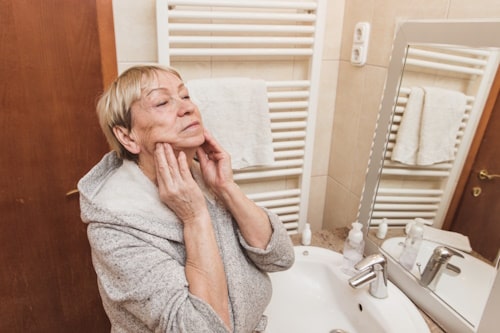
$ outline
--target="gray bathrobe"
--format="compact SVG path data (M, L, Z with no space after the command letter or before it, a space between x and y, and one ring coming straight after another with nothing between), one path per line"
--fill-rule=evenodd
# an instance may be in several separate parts
M112 332L224 332L228 332L220 318L208 304L190 293L184 270L186 256L183 238L183 225L172 211L160 201L157 189L134 162L120 160L114 153L109 153L78 183L82 220L88 224L87 232L91 248L94 268L97 274L98 286L105 310L112 324ZM266 250L250 247L242 237L235 222L229 212L211 196L203 184L198 165L191 170L195 179L205 193L228 283L230 311L233 332L242 333L261 331L265 328L265 317L263 313L270 300L272 290L270 280L266 272L285 270L291 266L294 260L293 247L284 227L275 214L267 212L274 232Z

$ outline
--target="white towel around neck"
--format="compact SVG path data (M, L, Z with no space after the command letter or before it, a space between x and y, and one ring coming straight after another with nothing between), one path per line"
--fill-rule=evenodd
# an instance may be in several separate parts
M205 127L209 130L220 144L231 156L232 165L233 169L241 169L247 167L269 165L274 162L274 156L266 86L265 81L246 78L216 78L212 79L198 79L187 81L187 86L193 102L199 107Z

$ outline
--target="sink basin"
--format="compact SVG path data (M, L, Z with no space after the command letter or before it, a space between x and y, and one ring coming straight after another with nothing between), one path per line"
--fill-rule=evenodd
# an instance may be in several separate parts
M454 309L466 320L475 327L478 325L491 290L496 275L496 271L494 267L472 256L465 252L456 250L464 256L464 258L452 256L449 263L454 265L460 269L460 274L445 271L438 282L435 289L435 294ZM419 265L422 273L433 252L434 248L443 244L440 244L424 239L422 243L414 266L411 272L415 277L420 278ZM381 248L397 260L402 252L405 237L395 237L385 240Z
M423 333L430 332L428 326L418 310L410 300L392 283L388 283L388 299L376 299L368 293L368 285L358 289L351 288L348 283L349 276L341 272L342 254L327 249L309 246L295 246L296 261L289 270L270 274L273 285L273 294L270 304L265 313L268 317L268 325L265 333L320 333L337 332L360 333L368 332L373 333Z

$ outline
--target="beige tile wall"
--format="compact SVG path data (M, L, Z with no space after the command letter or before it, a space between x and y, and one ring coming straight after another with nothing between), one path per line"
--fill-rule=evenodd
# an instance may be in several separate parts
M348 0L345 4L344 21L341 45L341 53L337 87L333 132L330 150L330 159L326 191L323 228L330 229L347 226L356 219L366 171L371 144L391 50L397 23L409 19L453 19L500 18L500 0L481 0L477 1L459 0ZM361 20L371 23L371 34L367 62L364 67L356 67L349 64L354 25Z
M349 225L356 217L365 177L366 169L394 35L397 22L409 19L452 19L500 17L500 1L496 0L347 0L328 0L327 24L321 73L321 85L319 107L317 118L313 168L308 218L314 231L323 228L331 229ZM156 62L156 38L154 0L114 0L117 57L120 71L134 64ZM186 79L212 74L211 70L236 70L250 73L254 70L265 71L276 77L295 77L294 68L277 62L271 63L265 68L248 66L241 68L236 65L215 69L202 62L174 63ZM349 63L354 25L361 20L371 23L371 35L367 63L364 67L353 66Z

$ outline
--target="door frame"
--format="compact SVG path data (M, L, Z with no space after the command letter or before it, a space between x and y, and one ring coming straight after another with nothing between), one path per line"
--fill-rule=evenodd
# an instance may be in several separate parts
M116 45L114 27L113 7L112 0L96 0L97 16L98 32L100 49L101 59L101 69L103 81L103 86L105 89L116 79L118 71L117 68L117 60Z

